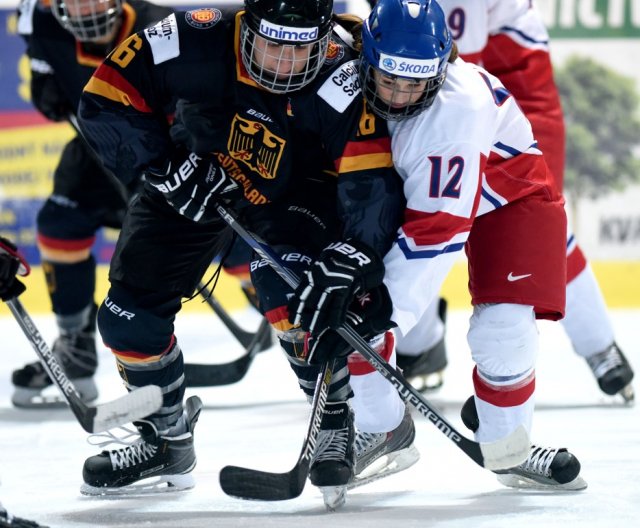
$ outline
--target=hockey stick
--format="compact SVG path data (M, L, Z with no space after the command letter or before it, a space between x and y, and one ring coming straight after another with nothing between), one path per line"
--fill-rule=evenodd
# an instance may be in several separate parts
M163 398L160 388L154 385L138 388L115 400L94 406L89 406L83 402L79 393L67 376L18 298L6 300L8 307L31 344L40 360L46 372L60 390L83 429L89 433L101 432L145 417L155 412L161 407Z
M307 430L299 457L295 465L290 471L283 473L274 473L235 466L226 466L222 468L219 479L221 487L226 494L244 499L249 499L269 501L288 500L299 496L303 491L310 468L312 455L315 449L332 376L333 362L325 364L318 377L315 388Z
M515 431L506 437L490 443L480 443L466 438L435 409L422 394L406 381L400 372L392 367L347 323L336 330L340 335L395 387L402 399L415 407L417 411L435 425L441 432L478 465L491 470L509 469L523 462L529 454L531 444L526 431L523 426L518 427ZM298 277L281 263L279 256L263 241L256 235L250 232L237 222L236 216L218 203L216 207L219 214L232 229L249 244L260 257L266 260L273 269L294 290L299 283Z
M252 335L253 337L250 343L246 346L245 353L237 359L227 363L219 364L201 364L185 363L184 368L185 382L187 387L202 387L227 385L235 383L241 380L246 374L253 360L257 354L273 346L273 338L270 323L264 318L263 318L257 331Z
M217 299L213 295L206 292L205 287L202 283L199 283L198 289L205 301L227 328L242 345L243 347L248 348L249 346L254 340L261 327L255 332L250 332L243 329L234 321Z
M264 330L262 324L255 333L248 332L239 327L213 295L207 295L204 285L199 284L199 290L207 303L227 328L242 345L246 350L245 354L233 362L217 365L185 364L185 375L186 385L190 387L196 387L226 385L239 381L246 373L256 353L269 348L273 345L270 329ZM69 112L67 119L78 135L83 141L87 151L91 156L102 168L111 181L125 203L129 201L129 193L125 185L109 170L102 164L102 160L89 143L81 128L76 115Z

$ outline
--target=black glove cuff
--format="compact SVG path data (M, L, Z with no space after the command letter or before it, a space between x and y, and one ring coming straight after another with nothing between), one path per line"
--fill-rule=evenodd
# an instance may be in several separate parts
M2 301L7 301L11 299L15 298L22 294L26 290L26 286L22 282L17 279L14 279L10 287L6 289L3 293L1 297Z

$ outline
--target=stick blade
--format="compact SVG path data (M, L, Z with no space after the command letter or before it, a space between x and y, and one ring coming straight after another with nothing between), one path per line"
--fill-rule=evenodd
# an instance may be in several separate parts
M531 444L529 437L525 428L521 424L515 431L506 437L491 443L480 443L480 447L484 460L483 466L490 470L498 470L509 469L517 466L526 460L530 452Z
M220 364L199 364L185 363L184 368L185 382L187 387L204 387L230 385L238 382L243 379L257 354L272 347L274 338L270 325L266 319L263 319L256 333L252 335L251 343L248 346L244 355L231 362Z
M243 499L252 500L273 501L288 500L298 497L303 491L307 477L308 469L297 466L288 473L272 473L234 466L224 466L221 471L219 478L221 487L226 494L232 496Z
M95 408L96 413L93 419L93 432L101 432L137 420L144 418L157 411L162 405L163 399L161 389L157 386L151 385L136 389L121 397L115 400L98 405Z
M246 374L253 360L253 356L249 355L245 355L232 362L218 365L214 364L196 364L186 363L184 367L185 383L187 387L203 387L228 385L236 383L242 379Z

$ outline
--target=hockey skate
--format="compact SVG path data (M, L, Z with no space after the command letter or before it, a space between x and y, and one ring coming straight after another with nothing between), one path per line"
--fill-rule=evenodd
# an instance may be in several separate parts
M418 450L413 444L415 436L415 430L414 423L408 408L405 408L405 413L402 421L393 431L385 433L369 433L357 431L355 438L355 451L356 455L355 476L349 484L348 489L364 485L406 469L418 461L420 457Z
M421 392L428 392L436 390L442 386L443 382L443 372L447 365L447 355L444 337L433 346L427 350L417 355L413 355L403 354L400 350L396 350L397 366L401 369L404 376L415 388ZM446 323L447 301L440 297L438 310L439 316L443 323Z
M321 490L326 507L331 511L345 504L347 487L353 477L355 464L354 440L355 434L353 422L353 413L347 402L328 402L324 410L321 426L312 460L309 475L310 481Z
M605 394L610 395L620 394L626 403L633 403L635 398L633 387L631 383L634 373L629 363L624 355L615 342L612 345L602 352L596 354L586 359L587 362L597 380L599 387Z
M111 435L111 441L127 445L123 448L105 451L86 460L83 469L84 483L79 491L86 495L137 495L186 490L194 487L194 480L190 473L196 465L193 431L202 407L202 401L196 396L191 396L185 403L186 410L183 427L170 435L159 435L153 423L149 421L135 422L140 438L129 444Z
M532 445L528 458L519 466L506 470L496 470L498 481L508 487L524 489L576 491L586 489L587 485L586 481L579 475L581 467L577 458L565 448L551 448Z
M93 306L90 316L90 321L85 328L78 332L65 332L61 330L60 335L55 341L52 347L52 352L64 370L67 377L71 380L85 402L94 401L98 396L97 387L93 377L97 368L97 355L95 341L96 321L95 316L97 307ZM51 408L62 407L66 406L66 400L56 392L50 396L42 393L54 384L38 360L12 372L12 382L14 386L14 392L12 396L12 402L16 407L27 408Z
M581 466L577 458L565 448L551 448L543 447L532 444L529 455L523 463L513 468L505 470L495 470L499 482L508 487L523 489L529 489L555 491L576 491L586 489L587 485L586 481L579 475ZM474 432L480 427L474 398L472 395L465 403L461 411L461 418L466 427Z
M13 516L8 513L0 503L0 528L47 528L47 527L36 522Z

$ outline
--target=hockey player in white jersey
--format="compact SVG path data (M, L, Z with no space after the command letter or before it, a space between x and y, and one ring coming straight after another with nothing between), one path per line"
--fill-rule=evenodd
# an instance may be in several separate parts
M531 123L535 137L558 187L562 192L565 161L565 136L563 115L558 90L554 82L548 34L540 14L528 0L440 0L446 21L461 57L466 61L482 65L487 71L498 77L514 97ZM576 353L587 361L602 391L609 395L620 394L626 402L633 401L634 393L631 383L634 373L628 361L616 343L613 329L599 285L569 226L567 241L567 270L566 313L562 323ZM408 376L432 373L447 364L444 349L444 326L436 310L436 302L425 313L421 322L406 336L399 336L397 345L398 363Z
M427 0L380 0L363 26L360 80L365 99L374 113L387 119L391 134L394 163L403 180L407 207L398 238L384 260L386 268L384 280L394 305L392 319L405 336L437 298L443 280L464 248L469 259L470 290L474 307L467 339L476 365L473 374L475 404L463 417L480 442L490 442L505 437L522 424L530 432L534 407L535 365L539 342L535 318L560 319L564 314L566 266L566 217L562 199L532 134L531 126L504 85L483 69L460 60L440 6ZM499 478L506 485L571 490L586 488L577 458L565 449L545 448L533 445L527 461L515 468L500 472ZM291 304L304 329L322 328L323 321L341 322L335 299L343 294L329 276L317 281L324 269L332 269L321 257L302 281Z

